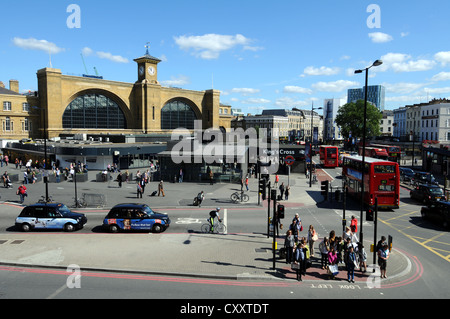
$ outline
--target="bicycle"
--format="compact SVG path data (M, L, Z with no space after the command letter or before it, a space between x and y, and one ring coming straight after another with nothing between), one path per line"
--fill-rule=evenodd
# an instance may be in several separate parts
M42 204L53 203L53 200L51 196L48 197L48 201L45 196L41 196L41 199L38 200L38 203Z
M241 202L245 202L249 201L249 196L243 192L234 192L230 197L230 198L234 203Z
M82 198L74 198L74 203L73 207L76 208L80 208L87 207L87 205L86 201Z
M203 233L213 233L217 234L218 233L222 234L225 233L227 228L226 227L221 220L214 223L213 227L211 227L211 224L209 219L207 219L208 223L203 224L201 227L202 234ZM213 228L212 232L211 229L211 228Z

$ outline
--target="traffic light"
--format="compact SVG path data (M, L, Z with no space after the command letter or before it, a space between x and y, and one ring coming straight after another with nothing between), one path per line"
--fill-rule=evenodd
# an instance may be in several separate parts
M263 178L264 179L260 179L259 182L258 192L262 195L262 199L265 200L266 198L266 192L267 184L267 180Z
M327 179L326 181L322 181L321 184L321 195L322 195L326 198L328 198L329 182Z
M277 208L278 219L284 219L285 217L285 206L283 205L278 205Z
M369 207L366 212L366 221L374 221L374 211L372 207Z

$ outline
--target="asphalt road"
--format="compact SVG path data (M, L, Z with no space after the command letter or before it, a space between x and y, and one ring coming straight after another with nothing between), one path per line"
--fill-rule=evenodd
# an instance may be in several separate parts
M59 271L48 269L29 269L10 267L0 267L0 298L12 299L17 298L62 299L75 298L107 298L134 299L147 298L238 299L275 299L330 298L379 298L384 299L397 298L406 299L413 298L438 299L450 297L449 257L450 253L450 232L428 221L423 221L420 216L420 204L409 199L409 191L402 187L401 196L401 204L398 210L379 212L378 237L382 235L393 235L395 248L411 257L418 270L410 279L391 285L390 289L370 290L360 286L325 281L316 283L300 284L295 281L258 283L220 280L203 280L192 278L182 278L114 273L84 273L81 282L81 289L70 289L67 284L69 274L65 271ZM321 236L327 235L332 229L339 233L341 228L342 210L338 204L325 206L317 205L302 207L286 207L286 224L290 221L295 213L299 212L304 225L314 225ZM266 229L267 207L237 207L227 209L228 231L232 233L265 233ZM168 213L172 221L171 227L165 233L174 234L199 231L202 223L206 220L210 208L190 208L166 208L157 210ZM74 244L83 244L83 234L94 234L101 233L100 225L108 210L98 211L84 210L88 217L88 223L85 228L73 234ZM14 220L20 212L20 207L12 205L0 213L0 236L18 232L13 226ZM373 223L362 220L365 241L373 237ZM349 200L347 210L347 218L353 213L359 218L358 204ZM339 169L326 171L335 179L331 185L340 185ZM45 236L51 239L53 233L40 233L39 236ZM369 253L369 263L373 256ZM128 236L121 233L116 236Z

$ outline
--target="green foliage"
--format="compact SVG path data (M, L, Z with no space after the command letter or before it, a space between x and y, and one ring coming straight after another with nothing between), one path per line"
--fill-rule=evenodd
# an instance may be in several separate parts
M351 132L352 137L361 138L363 137L364 113L364 100L359 100L355 103L348 103L339 108L336 118L336 123L341 129L341 134L344 138L348 138ZM380 122L382 118L382 113L372 104L368 101L366 115L367 113L366 128L366 137L373 136L380 136Z

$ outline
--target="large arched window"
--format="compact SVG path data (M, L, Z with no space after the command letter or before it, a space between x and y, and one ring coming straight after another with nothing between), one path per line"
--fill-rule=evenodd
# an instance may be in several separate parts
M126 122L124 114L116 102L105 96L100 94L87 94L78 97L71 102L65 111L63 117L63 129L78 129L82 128L87 129L126 129Z
M197 118L195 113L191 106L182 101L178 100L173 100L164 106L161 112L161 128L165 130L171 130L179 128L194 129L194 122Z

